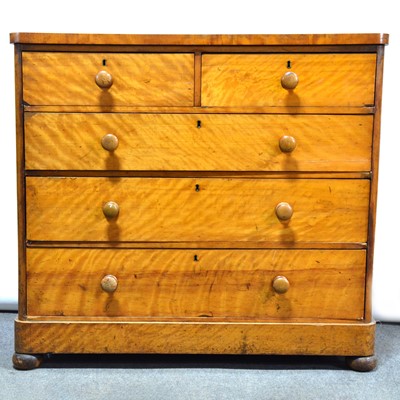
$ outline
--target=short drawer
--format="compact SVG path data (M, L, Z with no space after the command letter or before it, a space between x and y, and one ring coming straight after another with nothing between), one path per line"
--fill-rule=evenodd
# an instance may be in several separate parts
M358 106L374 105L376 54L204 54L202 61L202 106L230 106L234 107L259 106ZM298 82L294 89L285 89L282 85L282 77L287 73L292 74L286 84L296 85L296 77Z
M238 318L242 319L307 318L363 319L365 265L365 250L248 250L147 250L95 249L32 249L27 250L27 307L29 316L119 316L169 318Z
M25 52L22 57L23 75L23 101L30 105L83 105L126 106L130 105L145 106L193 106L194 68L194 54L145 54L89 53Z
M148 170L251 171L369 171L371 167L372 127L373 119L371 115L234 115L156 114L36 113L25 113L25 168L33 170Z
M182 178L94 178L28 177L26 181L27 239L41 241L128 241L149 242L211 241L300 242L366 242L369 199L369 179L260 179Z

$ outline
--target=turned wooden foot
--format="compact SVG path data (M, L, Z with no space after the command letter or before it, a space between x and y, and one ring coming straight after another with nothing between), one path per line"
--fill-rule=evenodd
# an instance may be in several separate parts
M377 357L373 355L372 356L360 357L346 357L346 362L349 367L350 368L355 371L363 372L367 372L371 371L375 369L377 365Z
M41 355L23 354L18 353L14 353L12 360L14 368L21 370L30 370L36 368L40 366L43 360L43 358Z

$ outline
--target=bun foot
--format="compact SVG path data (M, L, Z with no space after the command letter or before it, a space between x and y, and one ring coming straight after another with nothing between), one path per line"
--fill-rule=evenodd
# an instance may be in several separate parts
M346 362L349 368L350 368L355 371L362 372L367 372L371 371L375 369L377 365L377 357L373 355L372 356L362 357L346 357Z
M18 353L14 353L12 360L14 368L20 370L29 370L37 368L42 364L43 358L41 355L23 354Z

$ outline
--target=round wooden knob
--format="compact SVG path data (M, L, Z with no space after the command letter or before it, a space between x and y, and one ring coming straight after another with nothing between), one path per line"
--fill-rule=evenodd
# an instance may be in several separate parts
M295 89L299 82L298 75L293 72L287 72L282 76L281 80L281 84L284 89L291 90Z
M276 293L280 294L284 294L285 293L289 290L290 284L287 278L283 276L276 276L273 280L272 286Z
M113 275L105 275L101 281L101 286L104 291L110 293L114 292L117 288L118 286L118 282L117 278Z
M101 144L104 149L110 152L116 150L119 144L119 140L118 140L117 136L116 136L112 134L107 134L105 135L104 135L101 141Z
M285 222L290 220L293 214L293 209L291 205L289 203L285 202L281 202L276 206L275 211L276 215L280 221L281 221Z
M114 218L118 216L119 212L119 206L116 202L112 201L109 201L103 205L103 212L106 218Z
M296 140L294 137L285 135L280 138L279 143L280 150L285 153L289 153L293 152L296 147Z
M106 71L102 70L103 71L98 72L95 78L95 81L98 86L103 89L108 89L112 86L113 82L113 78L111 74Z

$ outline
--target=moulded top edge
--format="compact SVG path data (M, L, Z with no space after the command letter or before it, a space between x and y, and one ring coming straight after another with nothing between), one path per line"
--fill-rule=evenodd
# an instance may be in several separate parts
M235 35L233 34L219 35L203 35L181 34L172 35L168 34L163 35L157 34L152 35L148 34L98 34L56 33L25 33L10 33L10 43L31 44L49 44L72 45L174 45L225 46L239 45L242 46L261 45L270 46L285 46L296 45L300 46L315 45L385 45L389 43L389 35L378 33L338 34L246 34Z

